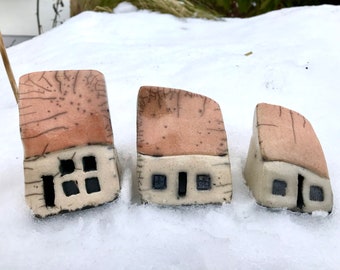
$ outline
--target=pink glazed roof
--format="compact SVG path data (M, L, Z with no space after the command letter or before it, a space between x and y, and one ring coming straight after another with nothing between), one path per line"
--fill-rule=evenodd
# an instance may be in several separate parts
M282 161L297 165L307 169L325 178L329 178L326 161L319 141L309 121L298 113L289 109L279 106L262 103L257 105L256 110L257 122L255 123L258 129L258 137L262 156L265 161Z
M220 108L216 102L207 97L182 90L147 86L140 87L138 98L137 121L137 149L139 153L155 156L165 156L198 154L205 155L226 155L228 151L226 133Z
M75 146L91 144L113 144L113 137L108 106L104 76L100 72L93 70L67 70L65 71L50 71L29 73L20 78L19 87L19 106L20 130L25 152L25 157L39 156L51 152Z

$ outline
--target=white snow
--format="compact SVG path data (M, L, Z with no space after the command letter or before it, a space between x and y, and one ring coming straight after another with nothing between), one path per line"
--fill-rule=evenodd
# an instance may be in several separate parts
M0 104L2 127L0 134L0 148L2 152L0 159L0 269L340 269L340 220L339 216L340 194L339 140L340 130L339 118L340 112L340 34L340 7L331 5L285 9L248 19L225 19L219 22L197 19L180 19L167 15L135 10L127 5L119 7L114 14L86 12L67 21L62 25L31 40L10 48L8 52L16 78L32 71L63 69L96 69L104 73L107 83L112 123L122 171L122 190L118 201L96 208L57 216L41 220L34 218L24 201L23 152L19 131L18 110L2 65L0 65ZM176 208L140 204L136 188L136 99L141 85L153 85L178 88L206 95L216 100L221 106L227 131L233 178L233 199L230 204ZM316 213L312 215L270 210L257 205L244 182L242 175L252 129L252 121L255 105L260 102L279 104L303 114L312 124L321 143L327 160L334 196L334 208L332 214Z

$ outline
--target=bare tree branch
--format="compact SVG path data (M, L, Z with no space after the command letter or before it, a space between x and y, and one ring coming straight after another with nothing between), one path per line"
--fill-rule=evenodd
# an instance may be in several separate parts
M39 36L42 32L42 27L40 23L40 14L39 10L40 6L40 0L37 0L36 3L36 15L37 17L38 31Z

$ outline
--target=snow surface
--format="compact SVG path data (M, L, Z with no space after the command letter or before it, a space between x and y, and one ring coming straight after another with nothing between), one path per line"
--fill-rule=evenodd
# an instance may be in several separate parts
M96 69L104 73L107 84L113 128L122 170L122 191L118 201L100 207L57 216L41 220L34 218L24 201L23 150L20 138L17 107L2 64L0 68L0 108L3 127L0 132L0 182L0 269L340 269L340 220L339 216L340 194L339 142L340 66L340 6L305 7L286 9L247 19L225 19L217 22L198 19L179 19L172 16L136 10L124 3L115 14L86 12L67 21L61 26L31 40L10 48L8 52L16 77L33 71L63 69ZM136 188L136 127L136 99L141 85L153 85L178 88L206 95L218 101L221 106L227 131L233 178L233 199L231 204L174 208L140 204ZM257 205L244 182L242 175L252 129L252 121L255 105L260 102L267 102L288 107L304 115L312 124L322 145L327 161L334 194L334 209L331 215L316 213L312 215L295 213L286 210L272 211Z

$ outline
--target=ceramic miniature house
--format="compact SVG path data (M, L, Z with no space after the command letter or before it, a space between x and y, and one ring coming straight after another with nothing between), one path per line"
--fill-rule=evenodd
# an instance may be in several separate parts
M20 78L19 89L19 101L20 129L24 150L25 197L28 204L36 216L42 217L68 211L95 206L114 200L118 195L120 188L117 166L117 159L114 146L104 78L100 72L92 70L72 70L70 71L54 71L29 73Z
M255 112L254 119L253 135L251 141L244 173L246 181L258 203L264 206L276 208L287 208L292 210L306 212L310 213L317 210L331 212L333 203L332 192L325 158L321 146L315 133L309 121L296 112L279 106L262 103L257 105Z
M230 202L232 193L232 185L226 133L219 105L214 101L207 97L181 90L165 88L144 86L140 88L138 97L137 128L137 149L138 153L137 170L139 185L139 189L143 202L147 202L166 205L183 205Z

